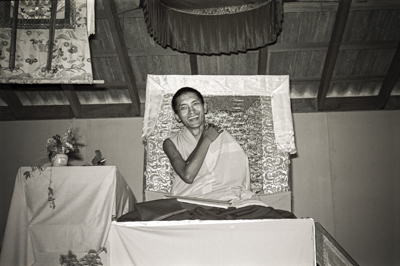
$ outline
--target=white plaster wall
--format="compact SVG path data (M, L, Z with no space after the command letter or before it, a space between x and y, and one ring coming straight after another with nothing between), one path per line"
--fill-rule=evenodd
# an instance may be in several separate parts
M312 217L315 221L319 222L360 265L399 265L399 260L396 252L399 247L399 171L399 130L400 111L365 111L360 112L293 114L298 155L292 159L293 193L293 212L300 217Z
M395 217L396 203L395 178L398 174L394 171L395 159L399 153L395 149L395 134L394 119L398 118L398 113L392 112L354 112L350 114L340 113L332 113L328 115L329 139L330 137L332 181L335 225L335 237L341 244L357 261L358 257L361 265L394 265L395 251Z
M400 220L399 215L400 211L400 163L400 111L368 111L362 112L293 114L298 153L292 159L293 197L293 212L299 217L310 217L319 222L327 229L360 265L400 265L400 257L395 251L400 249ZM132 189L138 201L141 201L142 191L144 150L141 139L142 118L117 118L113 119L77 119L74 124L85 145L81 150L82 161L72 161L73 166L91 162L95 149L100 149L107 160L107 165L116 165ZM45 146L46 140L54 134L62 134L66 130L69 120L48 120L46 121L24 121L0 122L0 198L0 239L2 239L16 174L19 167L34 164Z
M310 217L321 224L326 230L332 234L335 232L333 212L332 192L329 143L327 121L326 115L322 113L311 113L309 114L294 114L293 118L297 153L291 160L293 200L293 211L297 217Z

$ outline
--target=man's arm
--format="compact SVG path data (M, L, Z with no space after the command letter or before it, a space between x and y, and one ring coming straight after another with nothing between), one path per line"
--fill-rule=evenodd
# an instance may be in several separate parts
M204 131L200 138L198 143L196 147L190 155L186 161L184 160L172 141L170 139L166 139L163 143L163 147L164 151L169 159L175 171L185 183L191 184L194 180L198 173L205 159L208 149L210 145L223 131L217 131L214 127L210 127Z

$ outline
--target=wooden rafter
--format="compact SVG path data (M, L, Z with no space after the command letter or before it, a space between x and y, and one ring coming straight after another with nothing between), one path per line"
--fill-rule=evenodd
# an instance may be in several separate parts
M120 23L115 4L114 0L107 0L109 1L104 1L105 5L105 9L107 16L108 21L111 27L111 30L116 49L121 67L125 80L127 89L128 89L132 103L132 105L134 116L140 116L140 100L136 83L128 53L122 29ZM108 6L105 4L108 3Z
M397 48L397 49L390 66L379 93L377 103L377 107L380 109L384 109L388 102L392 91L396 84L399 79L400 73L400 42Z
M323 110L326 98L330 85L333 72L336 62L341 42L345 28L351 4L351 0L340 0L338 10L336 14L336 17L326 58L320 83L317 97L318 103L318 110L321 111Z
M337 2L333 1L321 2L323 1L300 1L294 2L289 0L289 1L284 3L284 9L283 7L285 13L302 12L333 12L338 9ZM391 10L396 9L400 9L400 2L397 0L393 0L389 1L385 0L386 1L356 1L351 5L350 10L380 10L389 9Z
M329 42L320 42L318 43L277 43L268 47L268 53L290 52L319 51L328 51ZM341 43L339 50L358 50L381 49L395 49L399 43L396 41L358 41L356 42L349 42ZM178 51L173 50L169 48L155 47L151 47L147 48L141 48L129 49L128 53L130 57L143 56L175 56L181 54L184 56L185 54ZM91 58L104 58L108 57L110 58L117 57L117 54L115 50L107 49L92 49L91 52L92 53ZM250 54L255 53L261 53L258 49L257 51L247 51L246 53Z
M350 111L371 110L376 110L376 106L375 105L377 98L377 96L361 96L359 97L330 97L326 98L325 107L324 106L324 111Z
M67 105L47 105L45 106L24 106L24 119L27 120L38 120L55 119L69 119L75 116L72 112L71 108Z
M258 49L258 75L266 75L267 73L267 68L268 50L268 46L264 46L264 47Z
M135 113L136 112L131 104L90 104L86 105L82 105L81 112L81 117L84 118L100 118L98 117L106 118L127 117L131 117L136 116Z
M70 84L63 84L61 86L63 90L64 95L67 99L70 104L71 108L72 111L75 117L78 118L81 116L81 104L79 100L75 90L74 85Z
M197 55L195 54L190 54L190 60L191 74L194 75L198 75L198 66Z
M11 85L8 85L2 84L2 88L0 91L0 93L17 120L20 119L24 119L24 113L23 106L21 102L18 97L12 89Z

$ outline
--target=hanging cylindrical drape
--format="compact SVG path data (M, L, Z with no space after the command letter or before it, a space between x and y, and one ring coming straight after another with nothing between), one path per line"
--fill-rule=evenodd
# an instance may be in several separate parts
M203 1L189 0L185 1L167 0L144 0L143 7L144 16L149 32L156 42L164 47L168 46L177 51L200 54L219 54L223 53L227 54L240 52L265 46L267 44L275 42L282 25L282 0L241 0Z

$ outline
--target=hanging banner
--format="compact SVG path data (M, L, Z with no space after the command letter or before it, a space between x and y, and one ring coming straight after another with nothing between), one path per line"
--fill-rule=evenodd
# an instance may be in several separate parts
M49 84L63 83L80 84L93 84L93 79L89 45L87 22L88 12L88 5L90 10L89 14L93 14L94 5L92 5L93 0L24 0L20 1L0 1L0 83ZM52 28L55 28L54 35L50 34L51 30L51 10L53 4L57 6L55 23ZM49 36L53 36L54 40L50 43ZM49 47L53 51L49 53ZM86 1L90 2L89 6Z

